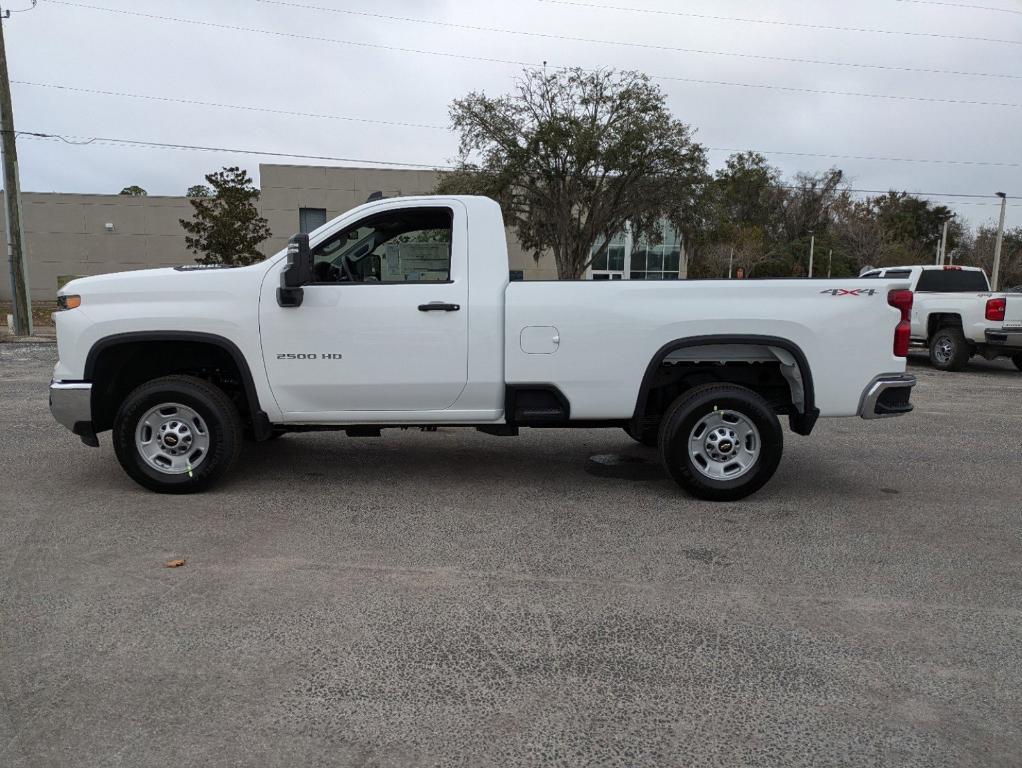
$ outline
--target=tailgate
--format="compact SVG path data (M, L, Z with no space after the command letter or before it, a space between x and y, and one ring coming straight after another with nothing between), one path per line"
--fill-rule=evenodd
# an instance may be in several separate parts
M1001 328L1010 329L1022 329L1022 294L1006 294L1006 305L1005 318Z

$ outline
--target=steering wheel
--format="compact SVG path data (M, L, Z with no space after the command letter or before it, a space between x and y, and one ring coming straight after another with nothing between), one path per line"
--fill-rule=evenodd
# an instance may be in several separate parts
M348 256L345 254L341 259L341 266L346 276L348 281L352 282L356 282L355 278L349 264Z

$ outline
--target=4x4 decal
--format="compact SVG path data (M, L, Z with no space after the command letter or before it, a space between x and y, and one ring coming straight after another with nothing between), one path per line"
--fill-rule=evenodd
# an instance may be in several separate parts
M834 289L825 289L819 292L822 294L829 294L833 296L840 296L849 295L853 296L868 295L874 295L876 289L871 288L869 289L860 288L854 289L844 289L836 288Z

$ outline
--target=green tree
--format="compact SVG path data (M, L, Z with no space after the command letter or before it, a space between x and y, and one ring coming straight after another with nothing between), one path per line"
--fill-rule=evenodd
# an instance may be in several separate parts
M969 266L978 266L984 268L989 276L992 272L993 256L996 238L996 227L992 224L984 224L979 226L974 236L967 232L959 247L953 252L949 249L954 258L954 263ZM1002 290L1022 286L1022 226L1004 230L1003 236L999 277L999 286Z
M122 189L119 194L126 196L147 196L147 191L138 185L132 185Z
M700 208L701 226L688 237L688 251L690 259L690 275L696 277L726 277L730 265L732 272L740 266L748 276L755 274L755 267L767 257L770 245L766 231L774 216L776 207L775 188L782 183L779 170L769 165L762 155L751 151L732 154L706 187Z
M213 193L209 186L199 184L191 186L187 189L186 196L190 198L193 197L210 197Z
M731 155L706 188L700 210L703 216L701 228L690 237L690 275L701 277L726 277L729 263L734 270L741 267L749 277L775 277L807 274L811 238L815 235L817 257L813 275L821 274L822 258L832 246L830 228L833 217L832 210L841 197L842 171L835 169L816 174L797 174L794 179L784 181L779 170L769 164L763 156L754 152L744 152ZM844 261L838 257L839 270L844 268Z
M221 170L204 176L211 192L209 196L190 196L190 202L194 210L192 220L180 219L180 224L186 232L186 246L198 255L196 261L203 264L222 264L232 266L242 266L264 259L257 246L271 236L267 221L259 215L255 204L260 194L245 170L235 167L226 167Z
M950 219L947 248L949 252L957 246L963 234L962 224L954 219L954 213L944 205L932 205L929 201L907 193L892 191L871 200L879 221L895 244L893 261L904 264L932 264L941 235L944 219Z
M588 71L578 68L548 73L543 70L525 70L515 94L494 98L474 92L451 103L451 123L460 136L458 168L439 182L438 193L485 194L499 201L522 246L538 259L545 250L553 252L560 279L581 278L592 259L594 244L599 255L606 251L612 237L630 221L634 235L659 242L661 220L666 218L679 232L691 231L706 173L705 150L693 140L690 127L671 116L663 93L644 75L636 72Z

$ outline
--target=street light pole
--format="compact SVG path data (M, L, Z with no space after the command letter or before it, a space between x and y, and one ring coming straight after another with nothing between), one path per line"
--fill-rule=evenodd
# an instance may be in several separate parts
M945 263L946 257L946 246L948 229L949 225L950 217L946 217L943 222L941 239L940 244L939 259L939 263L942 267Z
M24 245L21 212L21 200L16 143L9 78L3 32L4 24L0 20L0 146L2 146L3 180L6 214L6 231L14 321L14 334L21 336L33 334L33 325L27 271L24 258ZM0 16L9 18L10 10Z
M809 259L808 277L812 279L813 271L814 249L815 240L815 236L814 232L811 232L811 241Z
M991 290L998 291L998 285L1000 264L1003 235L1006 207L1006 193L1001 192L997 192L996 195L1001 198L1001 204L998 228L995 243L991 279Z

